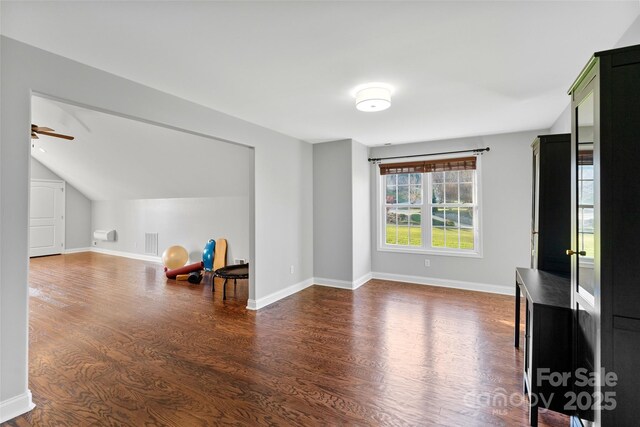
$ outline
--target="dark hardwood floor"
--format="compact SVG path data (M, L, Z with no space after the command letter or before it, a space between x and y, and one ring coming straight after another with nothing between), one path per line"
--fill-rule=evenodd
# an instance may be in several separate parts
M31 412L8 422L5 426L89 426L340 425L444 425L448 426L527 425L526 405L522 402L521 352L513 347L513 298L504 296L374 280L353 292L315 285L257 312L246 311L247 281L239 282L237 298L233 299L233 284L227 285L231 299L223 302L219 283L213 296L210 285L194 285L166 280L160 265L98 254L85 253L32 259L30 281L30 387L37 407ZM542 410L539 424L550 426L568 426L568 418Z

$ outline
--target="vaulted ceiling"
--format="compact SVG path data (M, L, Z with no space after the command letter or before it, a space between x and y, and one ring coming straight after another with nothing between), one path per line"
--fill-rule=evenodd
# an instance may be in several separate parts
M567 88L594 51L611 48L638 15L640 7L638 0L622 1L481 1L367 2L363 1L199 2L120 2L2 1L1 31L4 35L310 142L352 138L369 145L409 142L545 128L549 127L568 104ZM390 110L368 114L356 110L350 91L356 85L370 81L385 81L396 88Z
M32 99L32 122L38 125L50 127L61 133L76 137L71 141L44 136L32 141L32 156L92 200L148 199L161 198L248 196L250 171L253 167L250 149L203 137L35 96Z

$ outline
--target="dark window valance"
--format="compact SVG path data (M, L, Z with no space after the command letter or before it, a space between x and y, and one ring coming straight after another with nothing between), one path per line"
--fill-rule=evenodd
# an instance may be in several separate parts
M423 173L447 171L475 170L477 158L474 156L469 157L433 160L416 161L397 163L380 164L380 175L396 174L413 173Z
M578 165L593 165L593 152L592 150L586 151L587 150L583 151L578 151Z

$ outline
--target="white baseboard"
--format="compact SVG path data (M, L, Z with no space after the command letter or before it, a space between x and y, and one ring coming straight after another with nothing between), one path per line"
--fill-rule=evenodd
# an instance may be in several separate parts
M101 248L95 247L90 247L91 252L99 253L108 255L124 257L132 259L154 262L158 263L162 263L161 257L157 256L148 255L132 253Z
M372 273L368 273L351 282L342 280L331 279L319 277L313 277L314 284L321 286L332 287L341 289L354 290L358 288L372 279Z
M267 306L275 302L287 297L300 291L314 284L313 277L292 285L286 288L268 295L257 300L249 299L247 303L247 309L252 310L258 310Z
M65 254L69 254L87 252L91 252L93 248L89 247L84 247L86 248L79 248L65 249L63 253Z
M32 410L35 406L32 400L32 395L30 390L27 390L26 392L12 398L0 402L0 423L2 423L16 417Z
M372 273L370 272L366 274L355 280L354 281L352 285L352 289L354 290L358 288L366 283L373 278Z
M149 255L139 254L121 251L112 250L103 248L95 247L87 247L85 248L81 248L65 249L63 253L66 254L70 254L86 252L91 252L134 259L153 262L161 263L162 261L161 257Z
M349 281L338 280L319 277L314 277L313 280L314 284L317 285L336 288L342 289L353 290L353 283Z
M435 278L431 278L418 276L403 275L387 273L373 272L371 276L375 279L388 280L415 284L442 287L491 293L505 295L515 295L515 285L510 287L506 286L491 284Z

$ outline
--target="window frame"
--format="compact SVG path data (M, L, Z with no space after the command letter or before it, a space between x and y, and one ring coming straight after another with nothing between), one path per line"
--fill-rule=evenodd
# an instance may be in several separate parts
M578 168L577 185L581 187L585 181L589 181L593 183L592 191L593 203L591 204L580 203L580 200L577 201L577 211L576 216L579 222L581 221L580 209L592 209L595 214L595 170L592 170L592 177L587 179L583 178L583 171L578 163ZM595 253L590 256L579 256L579 265L586 268L593 268L594 265ZM578 231L578 250L583 250L584 248L583 244L584 234L591 234L595 244L595 224L593 224L593 233L580 232L580 225ZM593 143L581 143L590 146L593 151ZM580 187L578 193L579 195L582 191ZM593 162L590 166L594 167ZM584 215L581 220L583 221L584 221Z
M409 253L459 257L483 258L482 243L482 199L481 156L477 156L474 192L474 250L455 248L432 248L432 208L443 204L432 205L432 178L431 173L422 173L422 205L418 205L422 209L421 220L422 246L392 245L386 243L386 196L385 191L386 187L384 182L385 176L380 174L380 168L376 166L376 187L377 235L377 250L381 252ZM430 159L453 159L457 157L443 156L441 157L430 157ZM407 203L406 207L419 207Z

